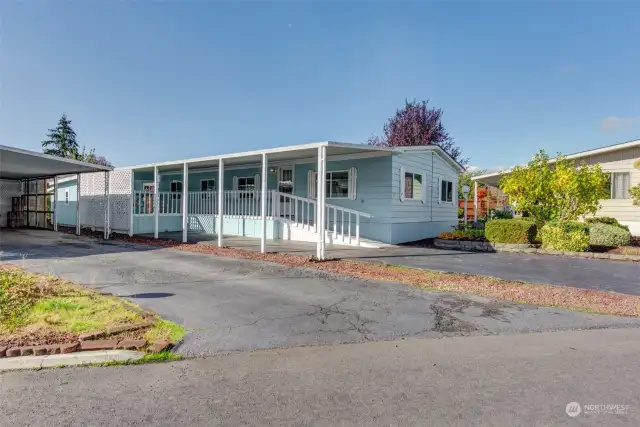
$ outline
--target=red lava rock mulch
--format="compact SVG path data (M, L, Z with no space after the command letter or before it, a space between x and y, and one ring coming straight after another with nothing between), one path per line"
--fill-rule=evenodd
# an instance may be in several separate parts
M48 345L68 343L78 341L78 334L66 332L54 331L47 331L45 332L38 330L39 331L28 333L23 332L18 335L10 335L6 338L0 340L0 347L18 347L29 346Z
M221 248L210 245L158 240L142 237L117 236L118 239L132 243L166 247L184 251L201 253L234 258L267 261L294 267L309 268L358 278L396 282L444 292L467 293L520 303L542 306L559 307L604 314L640 317L640 297L609 292L568 287L508 281L479 275L453 274L369 263L340 260L318 262L310 258L284 253L272 253L262 254L257 252L231 248Z

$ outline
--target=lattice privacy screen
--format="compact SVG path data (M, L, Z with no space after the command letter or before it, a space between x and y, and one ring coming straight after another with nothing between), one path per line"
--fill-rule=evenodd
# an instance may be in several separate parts
M105 222L105 211L106 207L105 200L105 174L101 172L80 175L80 218L82 227L102 230ZM109 216L108 226L111 232L128 232L130 224L129 216L131 192L131 170L117 170L109 173L108 191L109 195Z

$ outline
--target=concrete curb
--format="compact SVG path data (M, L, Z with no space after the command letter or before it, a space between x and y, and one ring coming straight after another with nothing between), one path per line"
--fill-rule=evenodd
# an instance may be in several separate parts
M640 261L640 255L632 255L616 254L593 252L582 252L562 251L548 250L534 247L528 244L519 244L497 243L482 241L468 241L454 240L434 239L434 246L440 249L483 252L509 252L570 257L579 258L589 258L620 261Z
M5 371L29 369L35 369L86 364L102 363L112 361L124 361L140 359L145 354L140 352L125 350L106 350L102 351L89 351L76 353L41 356L24 356L0 359L0 371Z

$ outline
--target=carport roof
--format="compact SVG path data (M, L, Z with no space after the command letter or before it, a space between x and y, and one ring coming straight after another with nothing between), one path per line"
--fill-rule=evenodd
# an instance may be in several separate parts
M7 179L18 180L23 179L52 177L58 175L107 171L111 171L114 168L45 154L8 146L0 145L0 179Z

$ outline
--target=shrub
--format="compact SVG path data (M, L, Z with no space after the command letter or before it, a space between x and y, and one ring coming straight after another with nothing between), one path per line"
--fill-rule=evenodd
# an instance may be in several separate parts
M478 240L484 240L484 230L480 229L467 229L465 230L455 230L452 232L446 232L440 233L439 238L445 240L469 240L473 241Z
M495 219L497 220L487 221L485 228L485 235L488 241L499 243L507 243L524 244L533 242L537 232L536 225L532 221L516 219Z
M610 217L594 217L592 218L586 218L585 221L588 224L600 223L605 224L612 225L620 228L624 230L629 231L629 227L625 225L620 224L617 219Z
M564 251L583 252L589 248L589 229L587 225L583 223L574 221L553 221L545 224L541 229L540 235L542 242L542 246L544 249Z
M615 225L595 222L589 225L589 245L594 246L611 247L626 246L630 245L631 237L629 232Z
M490 220L501 219L511 219L513 218L513 214L514 213L509 210L507 210L497 209L492 208L488 210L488 215L487 215Z

